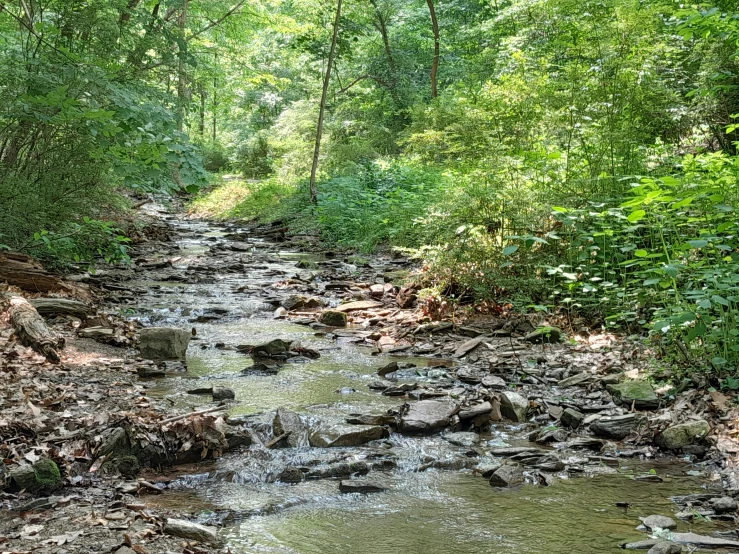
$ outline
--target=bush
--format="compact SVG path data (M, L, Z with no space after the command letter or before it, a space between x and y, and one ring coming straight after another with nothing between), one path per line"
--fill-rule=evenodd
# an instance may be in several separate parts
M200 148L203 160L203 165L206 170L213 173L218 173L230 167L229 155L225 146L219 142L215 141L208 141L200 144Z
M237 148L235 156L235 165L245 178L261 178L269 176L273 171L274 152L269 143L266 133L262 132L257 132L244 142L240 144Z

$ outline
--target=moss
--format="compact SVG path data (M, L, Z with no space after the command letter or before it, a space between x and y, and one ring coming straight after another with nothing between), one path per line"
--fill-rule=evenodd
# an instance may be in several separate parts
M61 473L56 463L49 459L45 459L39 461L33 465L34 472L37 483L42 487L57 486L61 481Z

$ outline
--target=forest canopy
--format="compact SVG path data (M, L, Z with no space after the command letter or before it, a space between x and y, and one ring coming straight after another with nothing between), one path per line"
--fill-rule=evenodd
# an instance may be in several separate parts
M687 356L692 351L719 373L738 364L739 220L736 215L739 125L739 9L728 0L697 4L652 0L343 0L11 0L0 2L0 248L25 251L58 264L126 261L126 214L135 193L191 194L193 211L216 217L287 221L296 232L315 231L328 243L364 252L392 248L420 258L426 295L527 310L560 311L631 332L649 332ZM315 199L309 186L316 151Z

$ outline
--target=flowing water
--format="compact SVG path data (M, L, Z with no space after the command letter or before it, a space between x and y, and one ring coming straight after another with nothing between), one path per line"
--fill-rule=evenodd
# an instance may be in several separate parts
M411 438L393 435L379 445L334 449L294 449L260 450L229 454L180 480L165 494L151 500L162 507L189 511L202 521L223 521L222 534L233 553L326 554L373 554L562 553L616 553L620 542L647 538L635 529L639 515L671 515L677 510L668 496L705 491L706 484L685 461L621 459L617 466L589 466L588 476L562 475L549 487L527 485L509 490L493 489L486 480L469 471L417 470L428 459L464 459L470 449L451 445L441 437ZM142 272L134 284L141 291L134 316L148 325L196 326L197 334L188 351L187 372L152 383L151 394L162 396L179 406L206 407L211 398L186 394L187 389L218 385L234 389L238 401L229 414L253 417L254 421L272 421L268 413L282 406L302 413L308 420L341 421L351 413L379 413L399 405L403 400L382 396L366 386L377 378L375 371L392 358L352 344L351 337L321 337L308 327L274 319L260 287L297 274L296 260L321 260L260 240L246 239L255 250L229 253L228 257L252 268L245 272L210 271L208 282L175 282L159 279L156 271ZM340 494L335 479L306 480L296 486L274 482L274 475L286 466L376 459L390 454L396 462L386 471L378 472L389 491L370 495ZM241 375L253 362L234 348L238 345L263 343L275 338L294 340L321 352L321 359L301 364L288 364L276 375ZM228 244L227 230L222 226L171 218L180 235L175 269L195 271L207 264L211 252L222 255L219 245ZM485 458L485 447L526 444L526 425L499 424L477 448ZM431 373L423 370L428 363L444 366L444 361L415 359L422 379L444 378L443 368ZM713 525L680 523L681 530L712 531ZM663 482L636 481L633 476L652 472L662 477ZM628 510L616 506L617 501L630 503Z

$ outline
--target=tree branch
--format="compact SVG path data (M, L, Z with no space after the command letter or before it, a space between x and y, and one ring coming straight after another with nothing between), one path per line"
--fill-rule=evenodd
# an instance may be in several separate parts
M211 23L203 28L195 32L189 37L186 39L189 41L196 37L221 23L226 19L235 13L239 8L245 4L246 0L241 0L236 5L220 18L214 21L211 21Z

